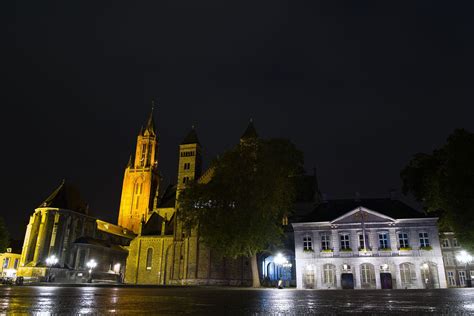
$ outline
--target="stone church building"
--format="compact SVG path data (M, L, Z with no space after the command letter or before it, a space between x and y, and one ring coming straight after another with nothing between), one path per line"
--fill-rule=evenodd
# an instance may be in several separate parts
M193 127L179 146L178 159L177 184L160 189L158 153L158 137L154 125L152 113L145 127L137 137L136 150L125 169L118 224L138 234L130 243L125 274L125 282L131 284L223 284L238 285L251 283L251 273L248 258L228 259L215 256L199 239L199 231L185 232L180 226L177 198L180 192L190 181L208 182L212 176L212 170L202 171L202 148L196 132ZM241 140L242 141L249 137L258 137L251 121Z

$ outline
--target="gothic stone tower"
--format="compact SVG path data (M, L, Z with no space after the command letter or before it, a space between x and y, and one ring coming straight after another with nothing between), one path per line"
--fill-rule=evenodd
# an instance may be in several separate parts
M158 193L159 185L158 162L157 158L158 154L158 138L156 134L153 117L153 107L145 128L142 128L137 138L135 157L131 156L125 171L122 190L118 221L118 225L128 229L138 234L141 221L146 220L148 213L153 210L153 204L155 197Z

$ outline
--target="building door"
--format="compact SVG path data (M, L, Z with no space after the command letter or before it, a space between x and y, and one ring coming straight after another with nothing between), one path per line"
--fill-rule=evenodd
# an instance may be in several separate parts
M381 287L383 289L391 289L393 288L392 281L392 277L391 273L380 273Z
M342 289L354 289L354 281L353 274L351 273L342 273L341 276L341 285Z

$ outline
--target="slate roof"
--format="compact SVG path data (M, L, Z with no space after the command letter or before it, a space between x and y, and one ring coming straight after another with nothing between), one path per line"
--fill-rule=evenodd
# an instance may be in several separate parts
M380 213L395 219L423 218L428 216L426 214L418 211L404 203L398 200L394 200L389 198L375 198L373 199L362 199L358 200L352 199L343 199L329 200L320 204L309 214L300 218L293 219L293 222L320 222L331 221L361 206L373 211Z
M51 193L38 207L48 207L66 209L85 214L87 214L87 204L83 201L77 188L63 180L58 188Z
M184 139L181 144L181 145L190 144L200 144L196 131L194 127L194 125L191 130Z
M251 120L248 125L246 129L243 134L242 133L241 139L245 139L258 138L258 134L255 128L252 120Z

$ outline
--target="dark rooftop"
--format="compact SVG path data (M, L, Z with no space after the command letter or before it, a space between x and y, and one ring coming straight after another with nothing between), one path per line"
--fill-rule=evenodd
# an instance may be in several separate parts
M190 144L200 144L196 131L194 127L194 125L191 130L184 139L181 144L181 145Z
M298 218L294 218L292 222L320 222L331 221L359 207L364 207L368 209L385 215L395 219L418 218L426 217L425 213L418 211L404 203L398 200L394 200L389 198L376 198L372 199L361 199L357 200L353 199L344 199L330 200L323 202L316 207L312 212L305 216Z
M48 198L39 205L39 207L50 207L55 208L66 209L85 214L87 214L87 204L83 201L77 188L63 180L59 187L55 190L51 194Z

